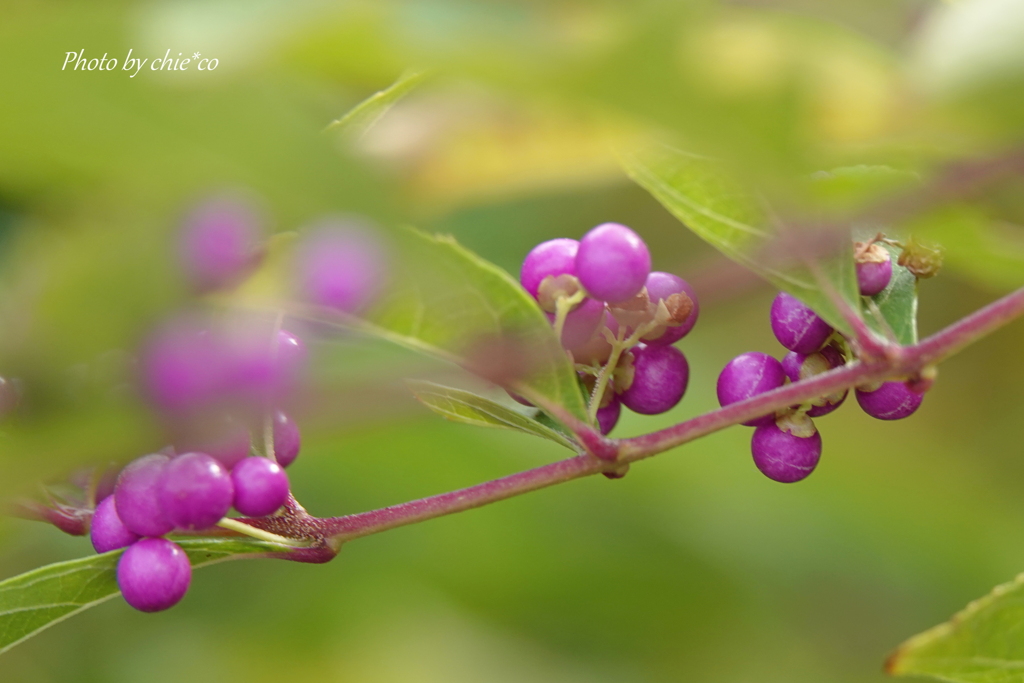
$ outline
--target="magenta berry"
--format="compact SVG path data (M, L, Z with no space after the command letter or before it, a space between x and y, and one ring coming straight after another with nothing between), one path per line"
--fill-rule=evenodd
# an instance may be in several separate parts
M279 509L288 497L289 487L287 475L278 464L262 457L253 457L247 459L235 467L231 475L234 482L235 494L234 507L243 514L255 517L268 515Z
M187 556L180 546L163 538L148 538L139 541L125 550L118 563L117 570L117 582L124 599L135 609L145 612L157 612L171 607L179 602L187 592L191 579L191 566Z
M576 240L565 238L560 238L543 242L532 249L525 258L520 273L520 283L534 298L538 298L540 285L547 276L556 277L562 275L575 275L575 260L579 244Z
M227 375L230 390L247 397L263 399L279 396L293 387L304 368L307 357L306 345L294 334L286 330L280 330L273 334L257 325L244 325L235 331L225 342L229 367Z
M592 229L581 239L576 258L576 274L584 288L593 298L608 302L622 302L634 297L644 286L650 272L651 260L647 246L639 236L625 225L606 223Z
M240 201L225 198L209 201L197 208L186 220L180 239L180 256L183 267L195 286L200 290L216 289L236 284L249 273L258 260L261 235L261 221L253 208Z
M683 353L671 346L658 347L640 344L632 350L634 361L634 374L632 383L620 396L622 402L626 407L635 412L648 415L660 414L674 407L681 399L686 391L689 375L689 366Z
M571 311L567 314L563 327L561 341L562 346L569 350L579 349L587 345L602 325L605 319L605 307L603 303L591 298L586 298ZM546 314L551 322L554 323L555 314Z
M598 409L596 416L598 424L601 434L606 435L616 426L621 414L621 403L618 397L613 397L610 403L606 406Z
M387 268L385 251L376 233L369 227L356 220L348 219L329 219L313 229L304 239L297 252L297 276L304 295L313 303L351 314L358 313L371 304L382 287Z
M694 290L685 280L673 274L655 271L648 276L645 284L651 304L658 306L664 302L666 310L661 314L668 313L671 322L666 326L657 328L642 339L649 345L662 346L672 344L685 336L696 324L699 313L699 304Z
M227 512L232 504L234 493L231 475L217 460L204 453L193 452L178 456L170 461L163 469L159 491L159 502L168 520L178 529L190 531L207 529L215 525Z
M815 376L844 365L845 359L840 351L833 346L827 345L817 352L808 355L790 352L783 358L782 363L783 368L790 381L795 382ZM828 414L840 406L848 395L848 389L812 401L813 407L808 410L806 414L810 417L818 417Z
M141 361L144 388L148 396L159 407L173 412L193 410L215 399L224 387L225 375L224 370L225 360L222 345L207 329L190 320L177 320L158 331L148 343L142 354Z
M90 539L94 548L99 554L128 546L139 540L140 536L134 533L124 526L117 514L114 498L108 496L98 504L92 517L90 532Z
M717 394L719 402L722 407L780 387L786 382L786 375L780 362L775 358L761 352L749 352L740 355L730 361L723 369L717 381ZM775 418L774 413L742 423L747 426L756 426L772 423Z
M164 469L171 460L168 456L161 454L151 454L137 459L125 467L121 472L115 487L114 496L117 514L124 526L132 532L141 536L161 536L172 530L174 525L167 518L159 502L159 493Z
M883 291L892 279L893 267L891 256L888 250L880 244L875 243L868 246L857 242L856 268L859 290L862 295L873 296Z
M833 332L833 328L799 300L785 292L780 292L773 302L770 316L772 329L779 342L789 350L805 354L813 353L821 348Z
M903 382L891 381L882 384L876 389L872 391L857 389L855 393L858 402L864 412L873 417L883 420L896 420L905 418L916 412L923 400L923 395L911 391Z
M820 458L822 446L821 438L810 418L794 413L789 416L760 425L754 431L751 445L754 462L758 469L772 480L783 483L792 483L806 478L815 468Z
M273 418L274 441L274 453L277 463L282 467L288 467L298 456L301 445L301 439L299 430L293 419L282 411L276 411Z

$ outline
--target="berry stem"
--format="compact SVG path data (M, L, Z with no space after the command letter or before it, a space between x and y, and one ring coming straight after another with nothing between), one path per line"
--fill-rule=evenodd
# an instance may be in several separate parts
M262 540L266 541L294 547L309 547L314 544L309 541L279 535L257 528L239 520L225 517L218 522L217 526L245 535Z
M620 326L617 337L612 341L610 333L608 336L613 350L608 360L602 367L596 379L594 389L590 398L588 411L589 419L593 424L596 420L597 412L600 408L601 401L610 379L616 368L622 353L637 344L644 335L649 333L656 326L653 321L639 325L632 335L624 340L626 326Z
M556 309L554 325L554 330L556 338L561 340L566 319L568 315L576 305L583 301L585 297L585 292L581 289L569 297L563 296L559 296L556 301Z

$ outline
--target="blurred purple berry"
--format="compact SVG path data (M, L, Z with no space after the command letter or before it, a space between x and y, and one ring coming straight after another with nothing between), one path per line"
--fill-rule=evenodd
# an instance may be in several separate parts
M225 342L225 350L228 366L226 370L227 382L230 389L246 398L258 401L279 398L293 388L303 371L307 357L306 346L297 336L286 330L279 330L275 336L261 325L243 325L231 332Z
M141 536L161 536L171 531L174 525L167 518L159 502L159 493L164 469L171 460L168 456L161 454L151 454L137 459L125 467L121 472L115 487L114 496L117 514L126 528Z
M606 406L598 409L596 416L598 424L601 434L606 435L615 427L620 417L621 411L621 403L618 397L613 397L611 402Z
M833 346L827 345L817 352L808 355L790 352L783 358L782 363L783 368L790 381L795 382L815 376L845 365L845 359L840 351ZM844 402L849 390L843 390L812 401L813 407L805 413L810 417L820 417L833 411Z
M205 202L196 209L185 221L179 243L182 266L198 290L203 291L221 288L236 284L246 276L258 260L262 235L261 220L251 206L234 199L222 198Z
M276 411L273 418L274 444L274 453L277 463L282 467L287 467L294 462L300 452L301 440L299 429L293 419L282 411Z
M654 347L641 344L632 349L634 373L632 384L620 396L622 403L631 410L640 414L651 415L663 413L674 407L682 398L687 388L689 373L689 367L686 359L682 352L672 346Z
M328 219L317 226L305 237L297 252L297 276L300 287L306 298L313 303L351 314L359 313L372 303L381 288L386 275L386 254L378 237L371 228L355 220Z
M193 452L180 455L173 459L164 467L158 494L160 504L168 520L178 529L189 531L202 530L214 526L227 512L232 504L234 493L231 475L217 460L204 453Z
M548 276L556 277L560 275L575 275L575 260L579 243L576 239L560 238L547 241L539 244L530 251L523 262L520 273L520 284L536 299L539 295L540 283Z
M160 329L149 341L142 353L141 368L144 388L147 395L158 407L174 412L191 411L217 398L225 384L225 360L222 346L213 334L195 321L179 319Z
M683 338L693 328L697 321L699 313L699 304L693 288L683 279L673 274L657 271L650 273L645 283L650 301L657 306L660 302L664 301L670 312L674 314L679 310L681 295L685 296L692 304L689 314L681 324L667 326L663 331L659 329L654 331L655 338L644 337L643 339L648 345L663 346L670 345Z
M592 229L581 239L575 262L577 276L588 294L596 299L612 303L625 301L635 296L644 286L651 269L651 259L647 246L639 236L625 225L606 223Z
M856 390L856 398L863 411L873 417L883 420L896 420L908 417L918 409L923 400L923 395L911 391L903 382L891 381L884 383L873 391Z
M770 316L772 329L779 342L789 350L807 354L812 353L821 348L833 332L833 328L818 316L809 308L796 298L784 292L780 292L773 302Z
M180 546L163 538L149 538L139 541L125 550L118 563L117 570L117 582L123 596L127 603L136 609L145 612L157 612L173 606L183 598L189 588L191 577L191 566L187 556Z
M605 318L605 307L603 303L591 298L586 298L566 316L560 342L567 351L581 348L589 342L602 324ZM548 320L554 324L556 315L547 313Z
M820 458L822 446L821 437L808 418L803 418L808 426L804 431L795 433L784 429L774 420L769 423L760 425L755 429L752 439L751 448L755 464L760 471L772 480L783 483L792 483L806 478L815 468ZM797 433L807 434L802 436Z
M266 458L252 456L235 467L231 475L234 482L235 493L234 506L241 513L248 516L259 517L271 514L280 508L287 498L289 490L288 478L282 467Z
M775 358L761 352L748 352L740 355L730 361L723 369L717 381L717 395L721 406L726 406L782 386L786 380L786 375L780 362ZM773 423L775 418L774 413L742 423L748 426L756 426Z
M94 549L99 553L126 547L139 540L140 536L134 533L123 524L117 514L114 498L108 496L97 505L91 521L90 538Z

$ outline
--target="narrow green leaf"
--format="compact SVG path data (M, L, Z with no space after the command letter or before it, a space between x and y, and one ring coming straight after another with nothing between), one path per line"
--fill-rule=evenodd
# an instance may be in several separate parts
M361 102L344 115L327 126L326 131L342 133L354 140L360 138L382 118L397 102L418 85L425 78L425 73L418 71L408 71L400 76L398 80L387 88L378 92Z
M815 264L819 272L815 274L806 264L794 263L781 266L768 264L762 256L777 235L765 211L755 199L732 181L720 166L712 160L667 147L623 155L622 162L628 175L649 192L687 227L728 257L800 299L836 328L845 333L852 331L826 291L829 287L855 310L861 310L851 246L827 261Z
M887 336L891 333L900 344L905 345L915 344L918 340L917 323L918 293L917 278L905 268L896 263L900 250L890 245L884 245L890 253L893 265L893 275L888 286L883 291L869 299L867 321L874 329Z
M508 360L501 345L502 340L510 342L526 355L524 373L514 383L526 394L561 406L579 419L586 420L586 409L573 365L559 343L539 306L509 274L459 245L450 237L433 236L411 229L396 234L393 247L397 267L392 269L392 281L381 303L363 319L347 319L348 324L414 350L464 366L492 362L499 366Z
M119 594L116 579L116 566L122 552L119 550L45 566L0 582L0 654L53 625ZM228 560L262 557L269 553L287 551L287 547L250 538L175 539L186 552L193 566L200 567Z
M912 638L899 647L886 664L886 672L898 676L923 676L954 683L1024 683L1024 638L1019 636L1024 625L1024 573L1011 582L998 586L988 595L971 603L950 620Z
M480 426L512 429L544 438L577 452L581 447L558 431L521 412L470 392L429 382L416 380L406 382L416 397L430 409L451 421Z

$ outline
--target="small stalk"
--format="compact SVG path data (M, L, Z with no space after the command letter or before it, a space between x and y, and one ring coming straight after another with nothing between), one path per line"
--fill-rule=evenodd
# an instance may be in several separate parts
M556 307L554 327L556 338L561 341L565 322L568 314L572 311L573 307L582 302L585 297L585 293L582 289L571 296L559 296L556 301Z
M229 518L224 518L216 524L225 529L226 529L261 540L276 543L287 546L305 548L314 545L311 542L278 535L255 527L235 519Z

